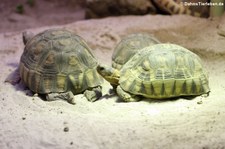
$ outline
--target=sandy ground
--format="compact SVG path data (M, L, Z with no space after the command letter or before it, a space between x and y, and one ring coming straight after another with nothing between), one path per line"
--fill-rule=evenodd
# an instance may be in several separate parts
M44 148L48 149L75 148L93 148L100 149L127 148L134 149L141 148L145 149L154 148L166 148L170 149L179 148L206 149L220 149L225 148L225 126L224 122L225 116L225 81L224 77L225 71L225 38L222 34L225 30L225 15L220 19L203 19L186 16L148 16L139 17L135 16L119 17L114 17L96 20L81 21L61 26L54 26L68 29L78 34L87 40L88 44L93 48L93 52L100 62L111 64L110 58L113 49L122 37L130 33L139 32L144 32L151 33L164 42L169 42L179 44L191 50L199 55L202 59L209 73L209 79L211 91L210 95L206 98L200 96L190 100L180 98L176 100L160 101L143 101L132 103L119 102L116 96L109 95L109 84L105 83L103 87L104 91L104 96L97 102L91 103L86 100L83 95L75 95L77 105L72 105L64 101L47 102L37 97L33 96L27 88L22 84L18 84L14 86L3 82L9 73L16 69L24 47L22 43L21 35L21 31L4 33L0 33L0 64L1 68L0 81L1 81L0 88L0 148L3 149L33 148L38 149ZM37 33L53 26L31 29L30 31Z

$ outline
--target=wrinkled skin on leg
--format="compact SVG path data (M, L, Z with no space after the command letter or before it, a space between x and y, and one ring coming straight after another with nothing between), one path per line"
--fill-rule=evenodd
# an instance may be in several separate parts
M84 95L88 100L89 101L93 102L99 99L102 95L102 87L100 86L98 86L89 90L84 91Z
M70 91L69 92L57 93L50 93L46 95L47 102L48 101L63 100L65 100L72 104L75 104L74 97L73 93Z
M124 91L119 85L116 89L118 96L123 100L127 102L135 102L140 101L140 98L137 96L129 93L125 91Z

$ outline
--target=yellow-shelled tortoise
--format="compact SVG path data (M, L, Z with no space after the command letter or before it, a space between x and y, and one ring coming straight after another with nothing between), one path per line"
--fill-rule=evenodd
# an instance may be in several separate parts
M167 44L158 44L150 46L138 51L128 62L124 64L120 70L115 69L111 67L105 65L99 64L97 68L99 74L103 76L108 82L117 86L116 91L119 97L125 101L138 101L142 98L157 99L161 99L177 97L182 96L195 96L209 93L208 76L204 68L200 59L197 55L190 51L178 45L165 43Z

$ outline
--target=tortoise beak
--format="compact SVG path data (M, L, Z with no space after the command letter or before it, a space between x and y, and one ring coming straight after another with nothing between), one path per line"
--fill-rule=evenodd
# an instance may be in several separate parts
M97 67L97 72L107 81L112 84L117 85L118 85L119 77L119 71L113 68L106 65L99 64Z

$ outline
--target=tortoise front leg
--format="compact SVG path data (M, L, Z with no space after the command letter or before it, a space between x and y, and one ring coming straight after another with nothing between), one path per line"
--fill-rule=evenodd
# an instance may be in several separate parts
M88 90L84 91L84 95L88 100L89 101L93 102L99 99L102 95L102 87L100 86L96 86L98 87L95 87L89 90L87 89Z
M60 93L50 93L46 95L47 102L48 101L63 100L65 100L72 104L75 104L74 97L73 93L70 91L66 92Z
M124 91L119 85L116 89L118 96L124 100L124 101L129 102L136 102L140 100L141 99L137 96Z

